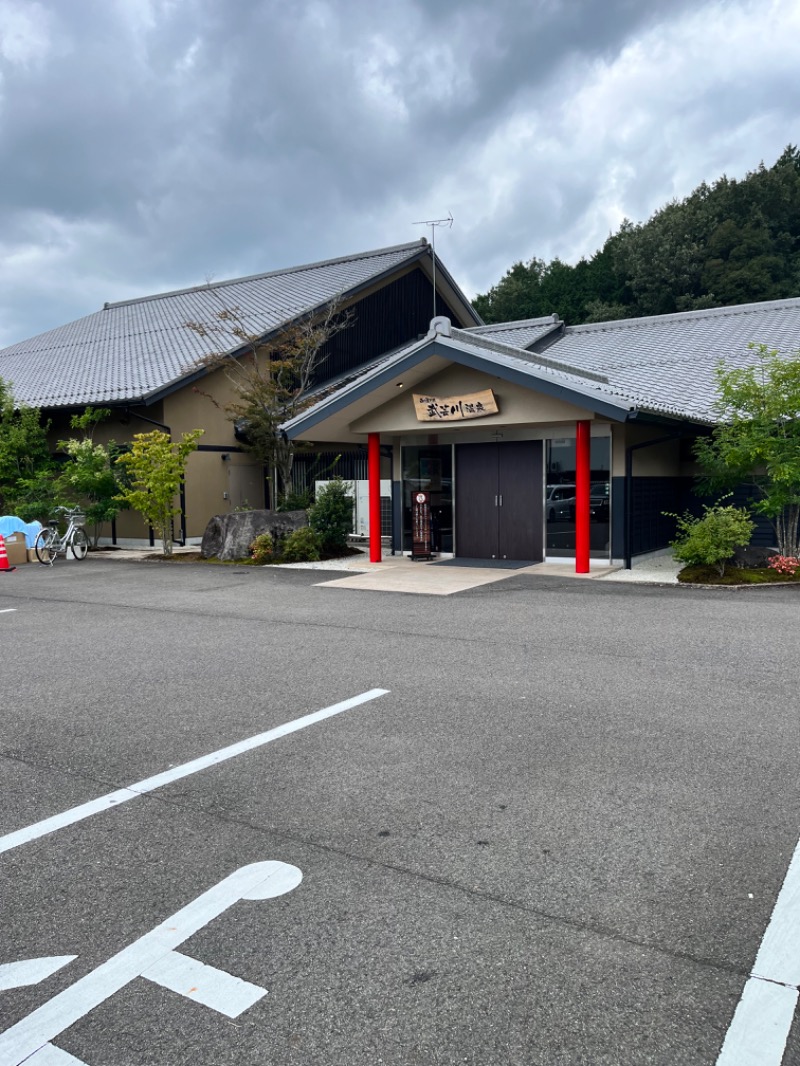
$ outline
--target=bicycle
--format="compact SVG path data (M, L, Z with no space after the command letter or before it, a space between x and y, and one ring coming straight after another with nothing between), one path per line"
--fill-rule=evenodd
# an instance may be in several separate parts
M53 565L57 556L61 553L66 558L68 550L72 550L73 557L77 560L83 560L89 552L89 542L87 534L82 527L85 517L80 508L57 507L55 517L50 519L50 524L42 529L37 535L34 546L37 559L43 565ZM62 513L68 524L65 533L61 536L58 531L58 524Z

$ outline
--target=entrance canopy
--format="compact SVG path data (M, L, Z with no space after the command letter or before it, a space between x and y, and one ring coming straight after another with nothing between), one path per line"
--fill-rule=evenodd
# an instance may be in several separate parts
M544 355L529 352L461 330L452 330L448 320L434 319L428 336L395 352L359 376L329 392L312 407L283 426L288 438L315 442L362 443L366 434L405 434L416 431L434 431L481 418L481 425L543 424L597 418L623 423L637 417L637 407L630 400L614 394L605 375L583 370ZM492 393L494 408L473 397L488 390Z

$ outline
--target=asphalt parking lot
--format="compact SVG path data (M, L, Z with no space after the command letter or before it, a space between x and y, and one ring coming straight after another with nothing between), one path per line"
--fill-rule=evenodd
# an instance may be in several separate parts
M2 714L0 721L0 1066L147 1066L433 1064L799 1066L800 1028L795 1017L785 1048L776 1034L797 1003L800 932L800 863L787 875L800 833L797 631L800 602L796 589L690 590L518 576L445 598L318 587L336 573L92 560L0 575ZM720 1052L740 1001L744 1001L735 1051Z

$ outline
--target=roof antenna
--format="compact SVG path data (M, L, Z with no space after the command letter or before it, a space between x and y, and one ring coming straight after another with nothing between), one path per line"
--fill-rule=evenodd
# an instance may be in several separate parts
M448 217L444 219L429 220L425 220L413 223L413 225L423 225L430 226L431 230L432 263L433 277L433 317L437 318L436 293L436 269L435 246L435 228L439 226L446 226L451 229L454 221L452 214L448 210Z

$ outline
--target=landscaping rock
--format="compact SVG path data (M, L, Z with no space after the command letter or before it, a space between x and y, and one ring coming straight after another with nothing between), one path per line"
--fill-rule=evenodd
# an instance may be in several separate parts
M250 545L257 535L269 533L276 545L287 534L308 524L307 511L276 512L265 510L252 511L236 512L214 516L209 522L202 538L201 553L204 558L215 557L226 562L250 557Z

